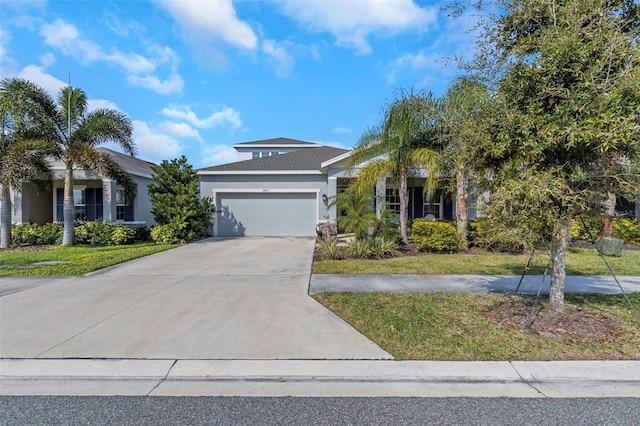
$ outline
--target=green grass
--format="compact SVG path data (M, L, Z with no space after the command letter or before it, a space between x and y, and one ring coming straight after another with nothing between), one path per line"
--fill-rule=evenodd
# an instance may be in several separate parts
M92 247L80 245L68 246L53 246L45 249L0 251L0 266L9 265L0 268L0 276L72 276L83 275L93 271L176 247L171 245L156 245L153 241L139 244L98 247ZM70 262L53 265L40 265L28 267L34 263L45 261L55 261Z
M486 275L521 274L529 256L482 252L469 254L465 253L451 254L427 254L419 256L409 256L378 260L330 260L314 262L313 267L313 274L481 274ZM595 249L570 248L567 252L566 271L567 275L609 275L609 271ZM607 261L617 275L627 275L636 276L640 275L640 251L624 251L620 257L606 257ZM532 262L528 274L542 274L549 259L548 254L537 254Z
M524 332L520 326L502 324L488 317L487 312L499 310L508 295L472 295L440 293L394 294L378 293L323 293L313 297L349 323L397 359L405 360L526 360L605 359L640 359L640 322L621 295L566 295L566 303L600 315L617 318L624 326L624 331L616 337L615 342L609 341L592 343L565 341L531 332ZM635 306L640 306L640 293L630 295Z

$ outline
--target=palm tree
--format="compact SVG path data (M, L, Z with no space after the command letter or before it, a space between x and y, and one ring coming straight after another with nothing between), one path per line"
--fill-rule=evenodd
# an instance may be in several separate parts
M56 147L44 141L29 138L29 130L18 126L10 111L16 104L7 99L3 84L0 88L0 221L0 248L8 248L12 242L11 234L12 206L10 190L21 191L23 181L29 181L38 182L49 179L53 176L47 160L48 156L54 153Z
M456 221L457 231L461 241L461 246L467 247L468 243L468 193L471 180L472 147L488 136L482 125L482 115L489 100L488 90L485 86L466 77L461 77L454 81L448 90L441 104L441 122L443 126L441 136L443 137L446 168L451 174L451 178L455 174L456 197Z
M81 89L68 86L62 89L56 101L40 87L29 81L20 79L11 79L3 81L7 96L20 101L16 103L21 107L20 114L30 127L39 129L39 139L55 143L60 149L59 157L65 165L63 213L64 223L63 245L73 244L74 235L74 215L73 172L76 167L92 170L116 180L125 190L129 199L133 198L135 191L135 182L125 171L106 154L96 150L97 145L107 142L113 142L119 145L125 153L134 156L137 148L131 138L132 124L126 115L118 111L110 109L100 109L88 112L86 95Z
M334 199L330 205L335 205L339 211L343 211L345 215L337 216L337 223L348 232L353 232L357 240L363 239L368 228L372 226L376 219L376 214L373 207L374 203L374 196L372 192L363 192L358 190L353 186L348 188L343 192L336 195Z
M379 180L389 176L397 183L400 203L400 229L403 242L408 243L407 227L408 219L408 195L407 178L422 169L427 172L424 190L427 195L432 195L436 188L438 174L442 169L442 156L436 149L435 123L437 116L437 102L431 93L420 92L416 94L411 91L399 90L392 102L386 108L380 125L369 128L361 136L349 159L347 170L352 171L356 168L360 168L354 184L358 190L365 191L371 190Z

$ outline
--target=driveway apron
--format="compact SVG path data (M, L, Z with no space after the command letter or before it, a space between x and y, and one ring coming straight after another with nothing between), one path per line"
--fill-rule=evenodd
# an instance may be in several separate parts
M246 238L209 239L129 262L83 277L53 279L44 285L32 286L21 291L8 292L0 298L0 358L99 358L154 359L389 359L389 355L310 297L308 291L314 240L309 238Z

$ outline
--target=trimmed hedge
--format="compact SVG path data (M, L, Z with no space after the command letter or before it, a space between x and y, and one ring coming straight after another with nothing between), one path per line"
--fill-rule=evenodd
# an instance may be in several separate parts
M12 240L13 244L42 245L46 245L61 244L63 232L63 225L56 223L47 223L43 225L32 224L26 225L12 225Z
M640 218L615 217L613 224L613 236L622 240L627 244L640 245ZM602 230L601 218L594 216L585 216L581 218L575 218L571 224L571 236L573 239L590 241L589 230L593 238L598 238Z
M144 227L138 228L132 228L126 225L108 222L97 222L90 222L75 227L75 243L97 246L130 244L139 241L149 241L149 229ZM32 224L26 225L12 225L12 243L18 245L22 244L31 245L46 245L61 244L64 228L62 224L56 223L47 223L43 225Z
M433 252L441 252L452 253L457 251L459 247L459 241L457 232L455 228L452 224L446 222L430 221L423 219L415 219L412 224L412 239L420 250L425 250Z

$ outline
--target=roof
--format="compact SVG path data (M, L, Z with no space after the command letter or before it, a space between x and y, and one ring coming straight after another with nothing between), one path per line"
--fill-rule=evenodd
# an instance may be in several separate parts
M133 157L127 154L120 153L103 147L95 148L100 152L107 154L123 168L128 172L135 174L137 173L150 176L154 173L151 168L155 164L144 160Z
M231 163L200 169L197 171L201 174L210 174L230 172L246 172L250 173L257 172L280 172L278 171L290 172L315 171L320 172L322 163L331 159L349 152L349 150L319 145L318 147L312 147L288 153Z
M280 137L270 139L260 140L240 143L232 145L235 147L259 147L276 146L305 147L311 147L315 146L319 147L323 145L315 143L292 139L288 138Z

